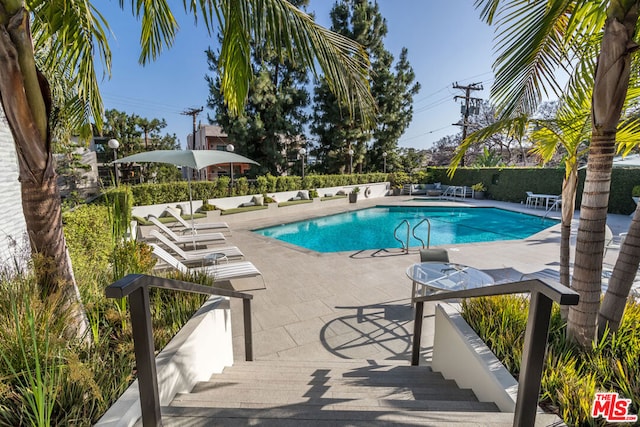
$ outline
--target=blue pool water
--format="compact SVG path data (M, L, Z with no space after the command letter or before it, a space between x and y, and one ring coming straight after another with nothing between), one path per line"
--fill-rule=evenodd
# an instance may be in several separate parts
M394 229L405 219L410 223L411 228L427 217L431 224L430 246L504 240L514 240L526 238L557 223L559 221L495 208L455 207L412 207L378 206L365 209L255 230L259 234L319 252L333 252L390 248L401 248L401 244L393 236ZM427 237L427 226L425 222L416 230L416 235L426 241ZM406 240L406 227L399 229L398 235L402 240ZM422 244L411 236L410 247L420 246Z

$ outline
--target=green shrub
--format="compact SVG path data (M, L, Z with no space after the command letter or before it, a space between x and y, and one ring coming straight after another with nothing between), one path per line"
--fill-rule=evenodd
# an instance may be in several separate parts
M267 183L267 191L270 192L276 192L277 184L277 177L270 175L272 174L268 174L266 175Z
M248 195L249 193L249 184L248 179L244 177L239 177L235 182L235 195L240 196Z
M258 176L256 179L256 192L259 194L264 194L268 192L268 181L266 176Z
M225 176L221 177L219 177L215 182L215 198L220 198L227 197L228 195L230 182L230 178Z
M85 205L63 215L63 222L65 237L73 263L76 280L80 283L86 280L93 281L95 277L95 272L104 271L109 268L109 260L112 252L113 244L108 216L107 206Z
M217 208L213 205L208 203L208 200L204 199L202 204L199 210L203 212L212 211L216 209Z
M619 331L614 334L607 334L589 350L582 350L565 339L565 329L558 306L554 305L551 321L545 367L541 383L540 402L543 407L554 408L568 425L605 425L604 420L591 418L590 409L596 391L614 391L631 400L631 413L638 414L640 398L640 335L640 304L629 300ZM528 299L520 296L503 296L487 298L476 298L463 301L463 316L494 353L517 379L519 373L528 309Z
M640 185L637 185L632 188L632 197L640 197Z

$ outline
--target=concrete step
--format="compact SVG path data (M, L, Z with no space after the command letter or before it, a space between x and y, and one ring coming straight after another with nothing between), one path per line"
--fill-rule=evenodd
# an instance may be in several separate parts
M340 387L303 387L288 385L280 385L277 389L266 387L257 388L246 384L237 385L204 383L197 386L191 393L179 394L174 398L184 400L220 400L226 402L266 402L270 401L281 402L288 402L299 397L303 399L322 399L345 400L368 399L374 398L379 399L414 400L476 400L475 396L471 390L454 387L432 388L400 389L393 387L356 387L352 386Z
M324 368L345 367L354 367L359 368L381 366L411 366L409 360L390 360L384 359L380 360L370 359L347 359L319 361L307 360L292 360L274 359L272 360L235 361L233 366L265 366L272 367L276 366L307 367L320 367ZM421 365L420 368L431 370L430 365Z
M357 377L308 376L304 377L294 376L272 375L262 374L253 376L248 373L228 373L217 377L213 377L210 381L215 382L220 381L241 383L244 382L257 383L264 382L272 384L276 387L282 384L293 383L312 385L336 386L341 385L381 386L390 387L399 386L418 387L427 385L436 386L440 386L455 385L455 381L442 378L441 376L427 377L391 376L393 375L381 376Z
M201 382L189 393L177 395L169 407L163 408L163 422L165 426L178 425L200 426L215 425L234 426L238 425L291 426L393 425L397 424L445 426L490 426L513 425L513 414L501 414L493 402L479 402L471 390L458 388L454 381L445 379L428 366L414 367L404 363L395 365L392 361L359 360L333 361L271 361L240 362L213 376L210 381Z
M405 385L399 386L340 385L329 388L322 385L314 387L307 384L293 383L280 383L277 388L278 392L295 392L308 397L321 397L327 395L327 392L332 392L330 396L334 398L340 394L353 395L357 393L387 398L394 396L399 399L409 396L414 399L448 399L456 396L460 398L475 399L473 392L468 389L461 389L453 384L430 386L418 386L410 387ZM273 393L274 388L273 383L263 382L250 384L227 381L221 380L213 382L204 382L197 384L190 394L203 394L209 396L224 393L242 393L250 391Z
M371 373L392 373L395 375L405 375L412 376L417 374L426 375L439 375L426 366L412 366L382 365L360 366L354 365L342 366L338 365L334 366L328 366L324 364L320 364L305 366L299 366L291 364L273 364L275 365L245 363L224 368L224 373L231 372L275 373L292 374L300 374L315 375L329 372L333 374L348 374L352 376L366 376Z
M293 427L304 426L308 427L341 426L345 425L354 426L426 425L436 427L454 426L459 427L505 427L513 425L513 414L494 412L472 412L460 411L456 412L436 411L406 411L389 408L372 411L363 411L359 408L355 410L344 408L316 408L292 405L284 408L260 409L236 408L198 408L173 406L162 408L163 424L166 427L188 426L195 427L219 425L229 427L252 425L259 425L263 427ZM559 420L554 415L538 414L535 425L539 427L552 425Z
M175 397L170 406L202 408L273 409L284 408L291 406L316 408L320 410L333 409L358 410L368 412L393 410L412 411L456 411L479 412L497 412L498 410L494 403L462 400L429 400L419 401L411 400L377 399L372 397L363 399L353 399L307 398L303 396L280 396L275 391L271 397L253 401L241 400L241 401L201 399L187 394Z

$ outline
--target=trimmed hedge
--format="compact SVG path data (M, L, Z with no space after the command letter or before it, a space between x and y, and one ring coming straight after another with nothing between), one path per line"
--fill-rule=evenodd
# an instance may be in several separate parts
M308 175L303 179L298 176L280 176L276 177L269 175L259 177L251 183L246 178L241 177L234 181L234 187L229 189L229 177L223 177L213 181L195 181L191 184L193 200L204 200L227 197L231 195L239 196L305 189L311 190L319 188L345 186L388 181L390 175L382 173L371 173L367 174L339 175ZM184 181L169 183L153 184L148 183L132 186L131 190L133 195L134 205L138 206L158 204L189 200L189 191L188 182Z
M234 188L230 190L228 177L222 177L215 181L200 181L192 182L192 190L193 200L205 200L226 197L231 193L238 196L271 193L279 191L290 191L354 185L388 181L395 187L408 183L422 184L436 182L440 182L446 185L462 185L471 186L481 181L487 188L487 197L497 200L512 202L523 202L526 198L526 191L543 194L561 194L564 169L556 168L459 168L453 178L448 178L446 167L433 167L409 175L401 172L393 174L378 173L343 175L308 175L303 179L297 176L280 176L276 177L269 175L259 177L252 183L243 178L234 181ZM613 168L612 179L608 213L629 214L634 211L635 205L631 198L633 186L640 185L640 168ZM135 185L131 187L135 206L140 206L189 200L188 185L186 181L172 183ZM576 207L579 208L586 171L582 169L579 173Z
M522 202L526 200L526 191L542 194L561 194L564 169L556 168L459 168L451 180L447 175L447 168L429 168L433 182L440 182L446 185L464 185L469 186L481 182L486 186L488 195L491 199L510 202ZM640 184L640 168L614 168L612 172L612 179L608 212L616 214L629 214L634 211L635 205L631 197L633 186ZM579 173L579 179L576 202L576 209L580 206L586 171L582 169Z

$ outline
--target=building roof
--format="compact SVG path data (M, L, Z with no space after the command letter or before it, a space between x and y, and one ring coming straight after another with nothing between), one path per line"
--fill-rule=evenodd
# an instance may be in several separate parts
M228 136L223 130L220 126L214 125L202 125L200 129L205 131L205 136L210 137L208 136L215 137L226 137Z

